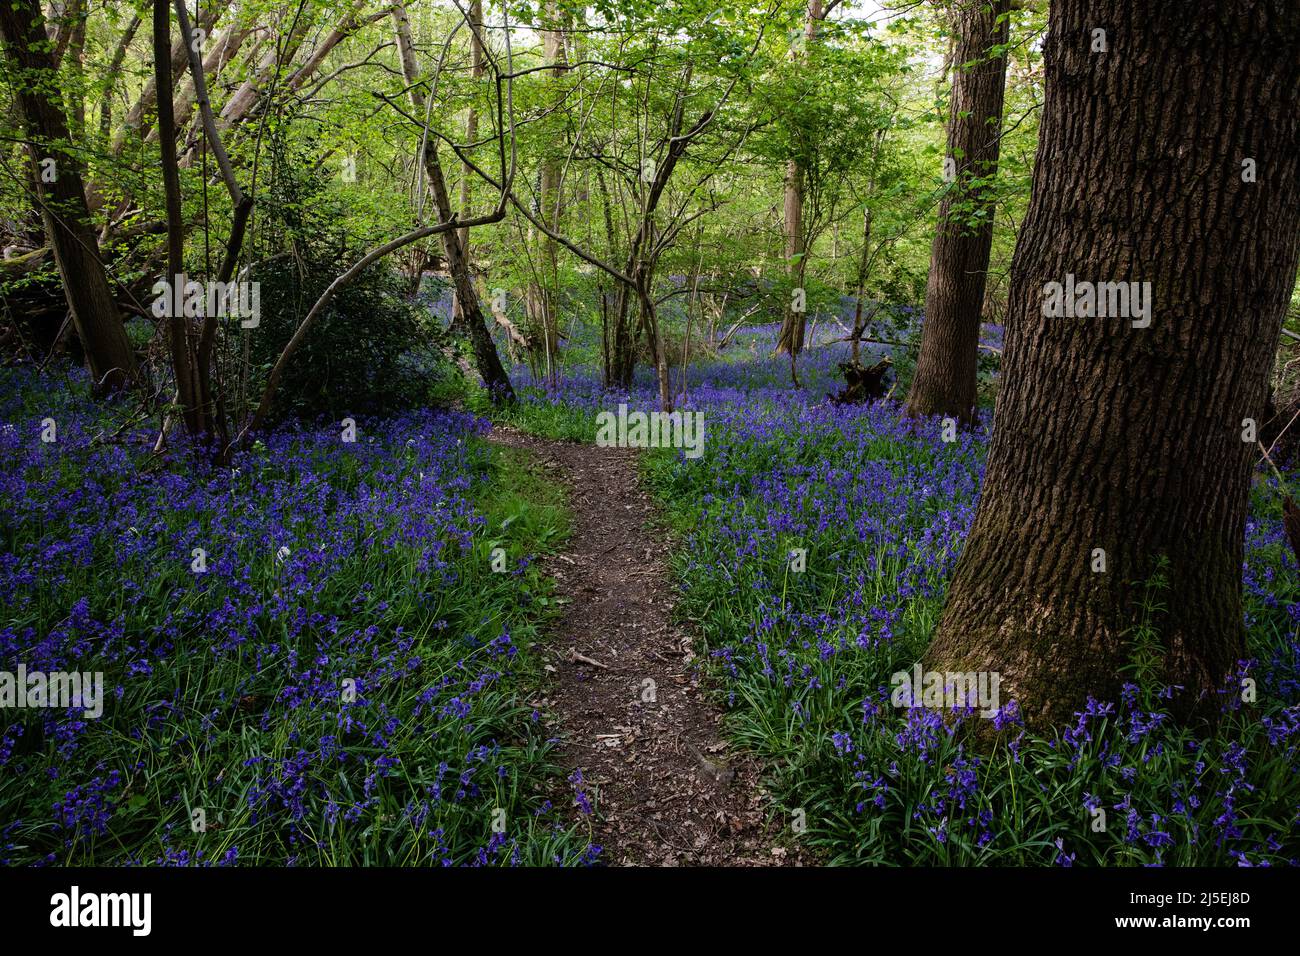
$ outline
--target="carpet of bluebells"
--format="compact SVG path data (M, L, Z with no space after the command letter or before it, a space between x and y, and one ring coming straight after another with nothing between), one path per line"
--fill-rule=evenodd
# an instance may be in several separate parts
M188 865L486 865L591 863L599 853L575 819L573 790L560 773L527 690L536 674L528 647L547 615L546 585L510 528L489 522L481 502L499 480L498 465L479 437L488 423L469 414L420 411L381 421L360 421L356 442L344 442L339 427L290 427L267 435L226 469L211 468L187 448L153 454L157 422L132 422L124 405L91 403L83 377L0 370L0 671L103 672L106 701L98 720L72 709L0 709L0 862L7 864ZM490 551L500 545L511 555L511 573L492 573ZM55 441L41 440L50 419Z
M1158 677L1158 632L1162 580L1155 574L1135 615L1132 654L1122 700L1090 702L1073 723L1044 736L1024 729L1012 700L988 723L968 708L952 714L890 705L890 675L920 661L941 608L945 587L974 514L991 420L987 411L974 431L945 444L938 422L904 423L892 403L839 408L826 401L847 346L830 344L800 356L802 392L789 388L788 360L770 358L774 328L763 327L711 361L674 374L683 407L705 412L706 451L697 461L671 450L648 453L644 471L679 526L680 612L701 634L734 742L765 759L780 812L807 825L800 837L828 862L951 865L1296 865L1300 858L1300 580L1283 532L1277 480L1261 472L1253 491L1243 574L1249 660L1221 696L1223 717L1214 732L1182 729L1170 721ZM520 372L527 404L515 415L524 426L559 437L593 440L595 413L624 401L649 411L658 405L652 380L644 374L629 393L603 393L594 374L574 368L549 387ZM983 341L1000 345L1000 329L987 328ZM791 570L801 548L807 570Z
M547 582L529 561L553 530L492 499L510 475L477 437L489 426L476 414L423 411L360 424L356 443L343 442L337 425L287 427L270 434L221 470L184 448L153 453L156 423L130 421L127 408L89 402L84 379L0 370L0 671L103 671L107 700L98 720L76 709L0 711L0 861L9 864L584 865L600 859L584 823L593 806L578 774L565 781L531 698L538 676L530 647L553 609ZM1050 735L1026 731L1009 701L995 718L891 706L889 676L922 658L976 504L991 421L944 443L937 422L902 422L893 403L841 408L827 402L848 349L827 326L800 362L801 391L790 388L788 359L771 357L775 326L749 329L713 358L672 372L681 407L705 413L705 456L693 461L670 449L644 456L645 476L678 528L679 614L697 630L734 743L765 760L775 812L800 823L797 837L827 863L1104 865L1294 865L1300 861L1300 574L1283 534L1278 477L1261 471L1253 487L1243 579L1249 657L1221 696L1223 715L1213 732L1174 725L1157 675L1162 581L1154 576L1136 616L1122 699L1094 702ZM547 436L592 441L600 410L658 407L651 371L643 368L630 392L605 392L590 369L574 366L549 385L515 369L523 401L505 417ZM913 317L895 314L880 339L911 337ZM492 573L492 548L509 553L511 573ZM48 419L58 440L41 441ZM902 370L908 354L887 349Z

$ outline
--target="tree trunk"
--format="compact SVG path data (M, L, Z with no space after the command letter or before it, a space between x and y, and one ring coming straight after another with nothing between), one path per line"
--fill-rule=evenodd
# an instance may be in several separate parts
M612 351L610 380L605 384L630 389L633 379L636 360L636 338L629 319L631 297L635 291L623 283L618 283L616 290L613 310Z
M132 18L115 47L106 71L107 86L102 95L100 110L100 139L105 146L109 141L112 125L112 104L123 61L141 22L137 13Z
M468 22L470 33L471 76L474 95L477 95L484 73L484 53L481 41L481 32L483 28L482 0L471 0L468 9ZM472 171L467 163L462 163L459 196L460 213L462 218L468 215L472 199ZM465 142L472 145L478 134L478 113L475 103L471 101L466 118ZM469 245L470 237L468 228L459 229L458 237L463 255L468 263L473 263ZM457 297L453 294L452 309L452 326L458 328L462 326L460 303Z
M784 203L785 258L793 286L802 287L804 271L804 246L802 230L802 213L803 203L802 172L798 162L791 160L787 163L783 189ZM788 301L777 341L777 353L789 353L792 359L803 350L805 334L806 311L796 311Z
M644 195L637 229L630 242L625 274L633 280L631 289L621 289L615 334L616 358L620 364L615 370L619 385L631 386L635 364L635 334L630 334L624 323L631 297L635 296L639 307L640 329L645 333L656 369L662 411L671 413L673 403L666 361L661 344L651 292L655 267L662 249L656 247L656 210L672 175L693 137L711 121L713 110L705 111L687 133L683 134L685 99L690 86L691 72L689 65L669 123L669 146L657 167L653 180Z
M1186 688L1172 703L1178 716L1212 712L1211 693L1244 654L1241 590L1244 526L1255 449L1242 439L1243 419L1263 417L1270 368L1296 272L1300 215L1300 9L1294 0L1247 0L1230 10L1178 0L1057 0L1052 4L1045 52L1046 92L1031 199L1013 260L1009 315L995 428L979 505L927 658L933 670L1000 672L1003 702L1016 697L1031 722L1061 722L1091 696L1116 699L1143 585L1162 561L1167 584L1156 596L1165 608L1152 621L1164 650L1162 680ZM1148 319L1045 317L1046 283L1066 283L1068 274L1080 281L1150 282ZM1104 30L1108 52L1094 52L1098 30Z
M802 287L806 271L804 257L806 253L803 220L803 172L797 159L790 159L787 164L783 187L783 212L786 260L791 278L797 287ZM803 349L805 334L806 311L793 309L791 303L787 303L777 342L777 353L789 353L791 360L791 375L794 385L798 385L795 369L795 358ZM816 40L818 26L825 14L822 0L808 0L804 34L804 44L810 44Z
M453 281L456 297L460 304L462 327L468 332L475 355L477 368L494 401L514 401L515 393L489 333L456 228L441 233L449 273ZM400 60L414 114L422 117L425 112L425 96L420 87L408 16L404 3L398 1L392 8ZM425 140L422 160L440 222L450 222L455 218L444 176L436 151L436 139L430 133Z
M620 382L622 362L619 352L619 334L626 311L625 283L615 283L615 307L611 312L607 293L602 292L602 357L604 374L602 380L605 387L609 388ZM618 255L618 244L613 219L611 198L601 167L596 167L596 181L601 200L606 237L611 256Z
M554 381L558 348L558 322L556 308L556 289L558 273L557 243L550 236L540 234L540 257L528 289L529 309L541 334L548 381ZM539 178L538 201L538 218L553 230L559 231L562 206L560 164L553 154L542 157ZM544 62L553 68L546 72L552 86L567 67L557 7L554 0L549 0L545 5L546 28L542 32ZM551 94L552 103L557 99L556 94Z
M137 364L105 273L86 200L81 165L71 141L59 97L41 9L37 0L0 1L0 29L14 82L15 96L25 129L44 224L60 274L76 331L85 349L96 390L113 390L133 382ZM53 160L53 180L47 183L49 164L42 161Z
M872 213L870 207L864 207L864 218L863 248L861 254L857 278L856 300L851 349L851 364L855 366L859 364L860 342L870 316L864 317L863 310L863 302L870 258L870 244L872 228Z
M115 135L111 148L112 156L120 156L134 136L145 137L151 129L145 117L157 101L157 77L150 77L145 83L138 98L128 111L124 119L124 127ZM186 66L188 54L187 47L192 38L177 37L172 46L169 55L170 78L173 84L181 77ZM220 6L214 5L201 11L195 26L206 31L211 29L221 11Z
M238 52L244 41L252 32L251 26L234 23L216 41L209 44L211 48L204 62L204 72L209 75L216 75L224 64L228 63ZM173 112L180 122L188 120L197 101L198 95L193 77L191 75L182 85L179 93L174 97ZM146 139L146 143L153 144L158 138L157 128L150 131Z
M60 31L59 42L63 42L64 32L68 37L67 49L57 64L63 68L65 76L65 89L68 101L66 113L70 118L70 131L74 142L84 142L85 132L85 53L88 11L85 0L75 0L69 5L68 14L74 19Z
M979 182L996 176L1007 57L999 48L1008 41L1007 11L1011 0L962 0L954 25L958 44L950 102L946 172L955 173L955 180L942 202L933 242L920 349L907 404L908 415L949 415L966 424L973 421L976 402L977 355L982 305L991 248L994 209L989 186Z
M223 133L242 122L276 84L277 73L286 69L294 60L309 30L313 26L312 17L305 14L301 16L291 15L289 21L292 25L282 42L273 44L263 55L256 67L240 87L226 102L220 113L219 131ZM350 9L345 15L344 23L352 15Z
M651 292L653 273L645 269L639 269L632 275L636 281L635 291L638 301L641 326L654 361L662 411L673 412L673 402L665 344L661 340L657 320L657 314ZM628 385L631 385L631 372L629 368Z
M176 136L169 54L171 43L169 0L154 0L152 31L158 108L157 125L168 232L167 251L167 280L184 290L184 227L178 163L175 151ZM208 407L206 396L200 394L200 378L196 363L192 339L196 334L182 310L171 308L165 319L179 406L188 434L198 436L208 431L205 413Z

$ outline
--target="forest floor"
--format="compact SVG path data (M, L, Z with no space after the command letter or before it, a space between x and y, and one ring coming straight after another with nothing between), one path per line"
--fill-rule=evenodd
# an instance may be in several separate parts
M560 738L565 766L582 774L578 789L596 795L593 841L603 847L602 860L609 865L800 865L809 862L779 825L767 817L759 767L752 759L731 754L722 740L719 711L708 698L705 677L694 654L692 637L671 620L676 594L668 564L671 542L651 496L639 485L636 450L553 441L498 425L490 436L496 444L526 451L546 476L566 490L573 531L561 553L541 559L565 605L546 646L548 681L542 703L553 733Z

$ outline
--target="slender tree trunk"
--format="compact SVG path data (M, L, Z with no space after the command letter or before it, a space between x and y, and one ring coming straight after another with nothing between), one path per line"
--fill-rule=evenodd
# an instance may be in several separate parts
M0 0L0 30L14 83L15 97L23 122L44 224L62 280L73 322L85 350L97 390L115 389L135 381L136 363L99 254L97 239L86 203L82 168L76 152L70 148L70 137L54 77L54 69L39 0Z
M558 352L558 321L556 311L556 289L558 269L557 242L543 233L540 237L541 255L528 290L531 311L541 332L545 351L544 357L548 378L553 382ZM539 218L551 228L559 232L562 203L560 192L561 167L554 154L542 158L539 180ZM543 55L545 63L554 67L546 73L553 85L566 67L562 33L559 29L559 15L554 0L548 0L546 7L547 29L543 30Z
M85 135L85 75L84 62L88 12L85 0L76 0L69 6L69 15L74 19L60 34L60 42L64 31L68 34L68 44L66 52L60 62L67 77L66 93L68 102L67 113L70 118L70 131L74 142L83 142Z
M804 243L802 217L803 205L803 174L798 161L790 160L787 164L783 187L783 197L785 244L784 250L789 274L795 287L802 287L804 271ZM794 309L787 301L782 325L777 338L777 353L789 353L792 358L802 351L805 337L806 311Z
M253 208L253 198L244 193L235 176L233 165L217 130L216 120L209 96L204 62L195 47L191 46L188 57L195 104L198 108L198 124L215 161L230 198L233 212L226 252L216 280L225 285L233 279L241 256L243 241ZM224 399L212 389L212 352L216 343L219 316L211 311L204 316L197 339L193 341L194 392L198 402L197 416L205 431L214 429L221 441L219 457L223 463L227 461L231 446ZM172 0L182 35L188 35L192 30L185 0ZM175 164L174 151L163 152L164 165ZM172 209L169 201L169 228L181 228L181 223L172 221ZM177 179L178 169L172 169L172 175ZM163 128L161 112L158 127ZM183 239L174 242L179 249Z
M556 311L555 281L558 268L557 246L553 239L543 234L540 238L541 253L530 294L534 299L534 313L543 332L546 364L549 374L553 375L558 351L558 321ZM557 229L559 224L559 171L554 162L548 161L541 170L541 187L539 191L539 215L550 228Z
M145 117L157 102L157 81L155 76L146 81L137 99L124 118L124 127L115 135L111 148L112 155L120 156L134 136L147 137L150 127ZM190 39L179 37L173 42L169 56L169 75L173 84L181 77L187 62L187 45ZM205 30L210 30L220 13L221 6L214 4L201 10L196 27Z
M154 0L152 31L158 105L157 124L168 231L167 254L167 280L184 290L184 229L176 145L176 127L173 109L172 84L169 56L171 41L169 0ZM205 411L208 404L205 396L200 394L200 377L197 370L192 339L195 334L182 310L172 308L166 320L178 401L188 434L196 436L207 431Z
M238 52L244 41L252 32L251 26L234 23L213 43L208 44L211 48L204 62L205 74L216 75L224 64L228 63ZM198 95L193 77L189 76L183 84L180 91L174 98L173 112L179 122L189 118L197 101ZM157 129L151 131L146 138L146 143L153 143L157 138Z
M625 324L631 297L636 296L641 328L646 334L657 372L661 409L666 412L672 412L672 396L666 360L660 339L656 314L651 293L655 267L661 250L655 251L655 216L659 203L675 169L695 134L710 122L713 110L705 111L687 133L683 134L685 98L691 82L691 71L689 66L669 124L669 146L657 167L654 178L645 194L636 232L630 241L625 274L633 280L632 288L620 290L615 337L616 379L621 386L630 386L635 366L635 338Z
M803 218L804 193L804 173L797 159L792 158L787 163L783 186L784 249L788 270L795 287L802 287L806 269L804 258L806 254ZM789 353L791 360L791 375L793 384L798 385L794 359L803 349L805 336L806 310L794 310L791 303L787 303L777 342L777 353ZM818 26L825 16L823 0L808 0L804 34L805 47L816 41Z
M301 89L317 71L334 48L351 36L371 20L360 16L365 0L358 0L348 7L346 13L338 23L314 48L301 66L286 79L285 86L291 91Z
M468 10L470 33L471 74L475 96L484 76L484 53L480 37L483 24L482 0L471 0ZM472 171L467 163L462 163L459 201L461 217L467 216L472 202ZM473 144L478 134L478 111L472 100L466 115L466 144ZM465 228L457 232L462 252L468 263L472 264L472 256L470 252L470 230ZM453 295L452 310L452 325L459 328L462 324L459 299Z
M1007 43L1009 0L961 0L954 25L958 45L950 103L946 169L957 177L942 202L933 244L920 349L906 409L910 415L947 414L966 424L973 421L976 399L978 343L982 308L992 240L993 204L988 186L978 182L996 176L1007 57L999 48Z
M456 296L460 303L463 327L469 334L480 376L495 401L514 401L515 394L487 327L456 228L441 232L448 269L453 281ZM422 117L425 112L425 96L421 89L405 4L398 0L392 10L400 58L409 98L415 114ZM437 156L436 139L430 134L425 141L422 160L440 222L451 222L455 216L442 168Z
M636 361L635 352L636 344L629 318L630 308L630 299L635 291L624 283L617 283L613 311L611 384L624 388L631 387Z
M113 158L121 157L128 145L134 143L138 137L142 144L146 141L152 129L147 116L157 103L157 79L155 74L146 81L139 95L124 117L123 126L113 137L110 152ZM182 76L187 60L188 39L178 36L171 47L169 62L171 83L175 83ZM89 183L87 198L90 208L94 211L100 210L106 203L105 194L110 184L111 176L106 179L102 173ZM201 10L196 26L206 31L212 27L223 8L214 4ZM130 198L129 194L117 206L112 215L108 217L110 222L129 207Z
M868 317L863 316L863 301L870 257L870 244L872 228L872 213L870 207L864 207L864 224L863 245L857 277L856 301L851 348L851 361L854 366L859 365L860 343Z
M305 12L298 16L292 7L288 12L288 32L281 43L272 43L248 78L226 102L219 115L219 131L223 133L242 122L264 98L270 88L274 86L277 73L287 68L294 60L313 22L312 16ZM345 14L344 23L352 16L350 10ZM300 81L307 78L300 75Z
M122 63L139 27L141 20L137 13L131 19L118 42L110 59L106 73L108 85L104 92L100 108L100 137L104 145L108 143L112 128L112 103Z
M1000 672L1003 702L1016 697L1032 722L1067 721L1088 695L1116 699L1142 589L1161 560L1168 585L1155 595L1165 608L1152 622L1164 647L1163 679L1186 689L1173 703L1179 716L1214 709L1209 697L1244 654L1241 592L1244 526L1255 447L1243 439L1243 419L1263 417L1268 377L1296 272L1300 231L1300 6L1292 0L1244 0L1230 9L1178 0L1054 0L1045 47L1046 92L1031 199L1013 261L1007 336L995 424L979 506L928 655L934 670ZM1129 302L1134 317L1048 317L1056 287L1071 282L1150 282L1149 321Z
M635 292L638 300L640 321L655 364L661 409L667 413L673 410L672 392L670 383L666 348L660 337L656 311L651 290L653 275L651 271L643 269L637 271L634 275L636 282Z
M622 283L617 283L615 291L615 307L611 316L607 293L602 293L602 330L603 384L608 388L617 383L621 367L618 356L620 320L619 310L625 301ZM614 225L611 197L602 171L599 165L596 170L597 185L601 198L604 226L611 257L618 255L617 237Z
M690 281L691 293L686 310L686 320L681 367L681 393L685 401L688 394L688 375L693 317L700 306L699 295L699 284L702 267L702 252L703 230L697 234L695 260Z

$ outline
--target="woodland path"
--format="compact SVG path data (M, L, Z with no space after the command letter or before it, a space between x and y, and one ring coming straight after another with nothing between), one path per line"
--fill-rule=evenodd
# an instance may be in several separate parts
M585 791L595 798L594 841L603 847L601 860L608 865L795 866L807 862L777 822L767 821L756 763L730 754L722 741L717 708L707 699L690 637L670 620L676 595L668 564L670 542L651 497L639 486L636 450L545 440L499 425L490 434L496 444L527 451L544 475L565 489L573 527L562 552L542 559L542 568L556 580L557 596L567 599L562 617L552 626L543 648L549 679L542 704L569 770L580 769Z

